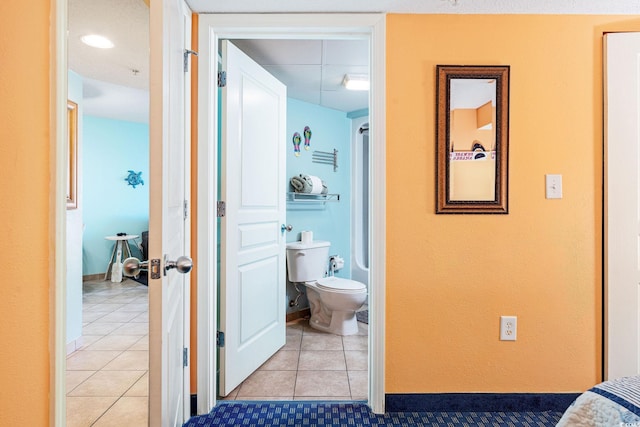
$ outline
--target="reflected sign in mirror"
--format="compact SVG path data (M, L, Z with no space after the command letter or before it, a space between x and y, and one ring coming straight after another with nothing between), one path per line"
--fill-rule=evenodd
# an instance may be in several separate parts
M437 170L436 213L508 213L508 132L509 66L448 66L438 65L437 70Z

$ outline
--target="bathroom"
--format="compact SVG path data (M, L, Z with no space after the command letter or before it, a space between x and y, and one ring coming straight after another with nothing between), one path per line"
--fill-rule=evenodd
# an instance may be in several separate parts
M366 285L368 278L366 254L366 247L367 211L359 197L367 191L360 177L368 175L368 170L363 164L361 142L366 140L367 131L362 132L368 120L367 91L356 93L364 102L364 107L347 112L292 98L290 90L287 100L286 153L287 199L286 224L293 227L285 236L287 243L299 241L303 230L312 232L314 241L331 241L329 255L339 255L344 261L344 266L333 273L337 278L356 279ZM304 285L297 286L287 281L286 289L287 323L287 341L285 346L224 399L250 400L270 399L367 400L367 359L368 349L366 315L358 323L358 332L350 336L339 336L309 328L309 306ZM299 200L289 193L293 191L289 179L300 174L317 176L325 183L329 196L313 200ZM320 152L333 154L337 150L336 168L331 161L319 161ZM243 45L243 41L236 41L237 45L251 56L251 48ZM296 150L294 139L296 132L301 137L300 150ZM355 244L354 236L359 236L361 244ZM310 131L305 139L305 127ZM367 51L363 40L365 56ZM357 253L358 262L354 262Z

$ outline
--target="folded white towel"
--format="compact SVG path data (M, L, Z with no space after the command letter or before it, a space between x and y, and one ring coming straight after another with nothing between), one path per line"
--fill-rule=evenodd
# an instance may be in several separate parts
M310 193L311 194L321 194L323 190L323 186L322 181L319 177L310 175L309 176L311 179L312 185L312 189Z
M290 179L290 184L293 189L296 193L313 194L326 194L328 190L325 183L321 179L317 177L303 174L298 175L294 176Z

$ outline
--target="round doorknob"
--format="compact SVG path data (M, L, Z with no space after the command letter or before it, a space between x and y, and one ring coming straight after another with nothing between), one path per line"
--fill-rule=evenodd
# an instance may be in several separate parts
M293 226L289 224L289 225L282 224L281 226L281 230L282 232L286 231L288 232L292 231L293 227Z
M128 277L133 277L138 276L141 271L148 269L148 261L144 261L142 262L138 259L134 257L130 257L125 259L123 263L122 270L124 275Z
M180 273L184 274L190 272L193 266L192 259L186 256L181 256L175 261L171 261L165 260L165 272L171 269L176 269Z

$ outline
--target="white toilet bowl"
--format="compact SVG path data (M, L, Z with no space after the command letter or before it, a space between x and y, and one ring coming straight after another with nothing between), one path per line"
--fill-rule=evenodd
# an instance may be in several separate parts
M335 277L328 277L315 281L304 283L307 289L307 296L310 306L311 313L310 326L322 331L339 335L352 335L358 333L358 328L356 316L356 311L362 307L366 300L367 294L366 286L361 282Z
M293 283L303 283L306 287L311 313L310 326L321 331L341 335L352 335L358 332L356 312L365 303L367 295L366 285L360 282L331 276L324 277L327 265L330 242L324 241L314 241L306 243L294 242L287 244L287 269L289 281Z

